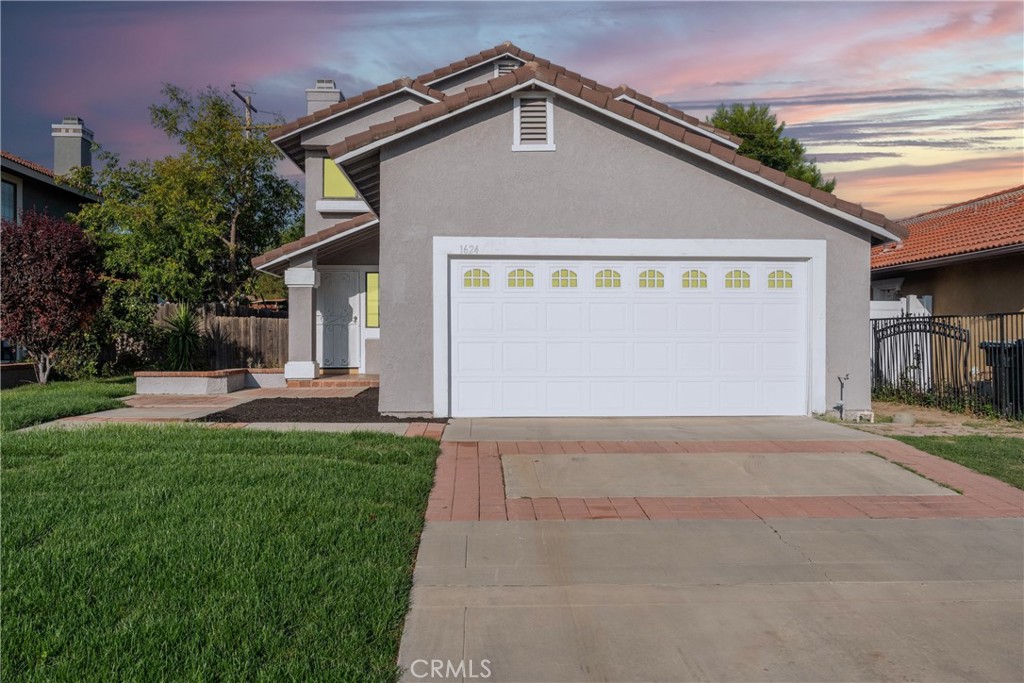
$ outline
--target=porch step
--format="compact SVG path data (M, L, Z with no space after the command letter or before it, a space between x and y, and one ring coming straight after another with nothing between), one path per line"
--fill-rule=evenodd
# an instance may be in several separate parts
M380 384L378 375L353 374L355 375L340 375L326 376L310 380L296 380L290 379L286 381L289 388L328 388L351 387L379 387Z

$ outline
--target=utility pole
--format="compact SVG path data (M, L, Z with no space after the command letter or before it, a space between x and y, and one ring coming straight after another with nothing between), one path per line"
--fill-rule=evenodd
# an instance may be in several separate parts
M252 104L252 99L250 95L243 96L236 88L235 84L231 83L231 91L238 99L242 101L245 107L245 135L246 139L250 139L253 125L252 116L253 113L259 113L257 109Z

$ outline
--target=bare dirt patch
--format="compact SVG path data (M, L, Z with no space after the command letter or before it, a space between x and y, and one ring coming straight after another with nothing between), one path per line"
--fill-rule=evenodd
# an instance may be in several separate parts
M381 415L378 410L379 389L369 388L352 397L342 398L277 398L257 399L203 417L200 421L211 422L249 423L255 422L342 423L448 422L445 418L437 419L400 418Z
M1024 438L1024 423L949 412L936 408L892 402L881 402L877 401L872 404L876 417L876 424L855 424L858 429L882 435L937 436L956 436L979 435L1004 436ZM890 421L897 414L912 415L916 422L912 425L894 423Z

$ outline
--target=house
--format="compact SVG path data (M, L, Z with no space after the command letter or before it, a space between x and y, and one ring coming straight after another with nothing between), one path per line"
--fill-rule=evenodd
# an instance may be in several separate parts
M54 179L78 166L91 166L91 150L93 134L78 117L65 117L62 122L51 126L54 143L54 169L50 169L6 151L0 151L0 188L2 192L2 219L18 222L23 211L29 209L62 217L69 213L77 212L83 203L98 201L96 197L59 183ZM30 369L8 367L4 368L2 383L3 388L35 376ZM22 353L5 339L0 344L0 362L16 361Z
M873 247L871 258L871 301L894 301L910 296L931 297L932 315L973 315L999 313L1024 312L1024 185L910 217L899 221L909 234L903 241Z
M91 166L91 149L93 134L78 117L65 117L60 124L53 124L51 133L54 140L54 169L50 169L6 151L0 151L0 182L2 186L2 219L16 221L23 210L29 209L61 216L78 211L82 203L97 201L96 197L56 182L55 177L68 173L72 168Z
M380 411L407 416L557 416L800 415L830 410L840 402L840 377L848 377L842 397L847 414L870 407L867 322L870 248L903 237L905 229L882 216L736 154L740 139L624 86L609 87L506 43L415 78L403 78L346 100L328 80L307 92L309 114L270 132L271 138L306 174L306 236L254 259L257 269L283 276L289 291L289 357L284 374L294 383L340 367L380 375Z

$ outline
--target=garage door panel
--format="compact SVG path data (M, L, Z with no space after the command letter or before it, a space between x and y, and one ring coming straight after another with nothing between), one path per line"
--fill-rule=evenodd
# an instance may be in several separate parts
M587 370L587 356L585 343L579 342L548 342L545 344L546 370L551 375L564 374L577 374Z
M502 304L502 332L509 333L539 332L541 328L540 319L540 304L533 302L507 302Z
M673 308L667 301L661 303L638 303L633 307L634 323L633 329L638 333L644 334L651 333L664 333L674 329Z
M545 303L545 331L554 333L561 332L584 332L585 326L584 302L563 302L559 303Z
M639 373L657 373L668 374L673 372L672 353L672 346L669 341L662 342L641 342L633 345L633 369Z
M746 415L805 414L807 405L808 313L804 264L795 262L584 262L553 259L537 261L468 261L452 269L451 304L451 412L455 416L613 415ZM726 287L731 272L735 287Z
M538 374L541 368L540 359L540 344L536 342L505 342L500 345L502 362L501 367L504 371L533 374Z
M692 301L676 304L676 328L683 336L709 334L713 333L715 328L715 306L708 302L697 303Z

